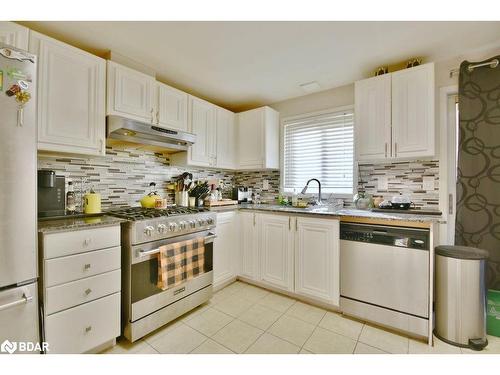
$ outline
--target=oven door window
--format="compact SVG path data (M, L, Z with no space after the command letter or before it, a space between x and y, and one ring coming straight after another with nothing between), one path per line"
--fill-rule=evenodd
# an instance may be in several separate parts
M146 260L132 264L131 271L131 302L133 303L164 291L157 287L158 279L158 263L159 261L157 253L153 256L149 256ZM202 275L213 270L213 242L209 242L204 244L204 267Z

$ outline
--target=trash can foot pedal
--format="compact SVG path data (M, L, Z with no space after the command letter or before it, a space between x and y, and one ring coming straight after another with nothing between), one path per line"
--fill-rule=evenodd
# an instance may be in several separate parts
M480 338L478 339L469 339L469 347L473 350L480 351L484 349L488 344L488 340L485 338Z

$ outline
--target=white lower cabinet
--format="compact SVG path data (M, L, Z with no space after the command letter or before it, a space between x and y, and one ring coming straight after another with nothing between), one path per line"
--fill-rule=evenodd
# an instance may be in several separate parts
M334 219L322 219L303 217L297 217L295 240L295 293L305 297L316 299L326 303L339 306L339 293L340 289L339 282L339 221Z
M240 257L239 275L249 279L257 281L260 277L260 270L258 246L258 228L257 223L260 215L254 212L239 212L239 219L240 229L239 233Z
M238 233L237 212L235 211L217 213L217 225L216 229L217 237L214 244L213 259L213 285L215 288L235 278L237 272L238 248Z
M262 214L260 220L260 239L259 243L261 258L261 281L275 287L289 291L293 291L294 287L293 268L293 246L292 217L284 215Z
M39 252L42 259L40 301L43 314L43 334L49 346L48 354L69 353L77 354L91 351L111 341L120 335L121 271L120 224L112 226L55 233L42 233L39 237Z

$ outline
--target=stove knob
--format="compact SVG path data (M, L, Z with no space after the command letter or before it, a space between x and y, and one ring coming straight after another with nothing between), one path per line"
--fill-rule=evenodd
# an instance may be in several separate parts
M196 227L196 222L194 220L190 220L189 223L190 228L194 228L193 229Z
M170 229L168 230L172 232L176 231L177 227L177 224L175 223L170 223L168 229Z
M144 232L147 236L152 236L153 232L155 228L152 226L146 226Z
M213 218L208 218L207 220L207 224L210 225L212 225L214 222Z
M181 221L179 224L179 226L181 230L185 230L187 225L188 224L184 221Z
M164 224L159 224L158 227L158 232L160 233L164 233L167 229L166 225Z

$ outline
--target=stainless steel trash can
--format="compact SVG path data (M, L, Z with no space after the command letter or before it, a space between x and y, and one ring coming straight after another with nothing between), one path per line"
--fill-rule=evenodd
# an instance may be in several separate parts
M481 350L488 345L486 334L486 299L485 276L485 262L489 255L487 251L471 247L457 246L437 246L435 250L435 325L434 334L440 339L450 344L475 350Z

